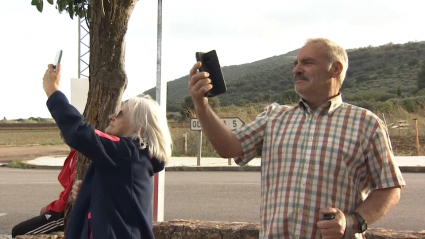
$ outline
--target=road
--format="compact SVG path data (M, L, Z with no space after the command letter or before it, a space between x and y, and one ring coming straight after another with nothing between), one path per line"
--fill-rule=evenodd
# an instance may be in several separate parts
M211 221L236 221L257 222L259 218L260 190L260 172L166 172L165 201L165 220L180 219L193 219ZM38 214L40 208L58 196L60 189L56 178L59 170L31 170L0 168L0 234L9 234L11 229L16 223ZM370 227L376 228L380 227L398 230L411 230L420 231L425 229L424 216L425 211L423 182L425 182L425 174L406 173L404 176L408 186L403 189L400 203L383 219Z

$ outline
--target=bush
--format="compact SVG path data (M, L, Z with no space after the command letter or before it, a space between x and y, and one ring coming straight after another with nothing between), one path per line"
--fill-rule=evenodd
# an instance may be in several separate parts
M397 110L397 106L392 102L390 101L386 101L384 102L380 102L376 103L373 107L373 111L378 111L384 113L389 113L393 112Z
M387 92L381 92L366 92L354 94L351 94L344 98L348 101L376 101L381 102L386 101L393 98L397 98L398 97L396 94L392 94Z
M419 64L419 60L416 58L411 59L408 63L408 66L415 66Z
M414 112L418 110L418 107L415 101L411 99L406 99L402 101L402 105L404 109L405 109L410 113Z
M418 96L425 96L425 89L422 89L420 90L416 93Z

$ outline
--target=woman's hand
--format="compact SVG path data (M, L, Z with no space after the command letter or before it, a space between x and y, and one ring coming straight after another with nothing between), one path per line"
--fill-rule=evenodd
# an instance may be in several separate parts
M77 180L72 187L71 193L70 197L71 201L75 201L79 192L81 186L82 180Z
M47 69L43 78L43 88L46 93L47 96L50 97L50 95L59 90L60 78L61 65L59 63L56 67L56 69L54 69L52 64L49 64Z

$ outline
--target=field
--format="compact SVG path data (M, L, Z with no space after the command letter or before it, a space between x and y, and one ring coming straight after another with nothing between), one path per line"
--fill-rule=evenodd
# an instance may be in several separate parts
M59 136L59 131L55 124L0 124L0 161L7 161L21 159L26 159L31 157L58 154L66 154L68 149ZM388 127L394 154L400 156L411 156L418 155L416 140L415 123L414 119L418 119L420 146L420 155L425 155L425 137L425 118L419 115L408 114L402 110L393 114L386 115L377 113L386 123ZM174 145L173 152L173 156L196 156L197 132L189 130L189 123L178 123L170 122L170 126ZM253 108L242 111L229 107L218 112L221 117L235 117L236 114L246 122L251 121L257 114L259 110ZM207 140L203 137L202 156L207 157L215 157L217 155ZM186 135L187 145L187 150L185 155L183 150L184 134Z

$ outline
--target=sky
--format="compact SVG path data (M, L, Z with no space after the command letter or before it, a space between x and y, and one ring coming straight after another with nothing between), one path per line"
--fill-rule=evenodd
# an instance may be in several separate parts
M273 0L256 1L228 0L185 0L173 1L169 0L162 3L162 80L168 82L187 75L195 62L195 52L216 50L222 66L237 65L247 63L282 54L300 48L308 38L315 37L329 38L347 49L413 41L425 41L425 0L345 0L311 0L295 1ZM13 119L35 117L51 118L46 106L47 98L42 87L42 78L48 64L53 63L57 50L63 50L61 80L60 90L70 99L71 95L71 78L78 78L78 19L71 20L66 12L59 14L55 7L44 1L44 13L39 13L29 0L17 0L11 1L1 0L0 17L0 26L1 32L0 43L2 47L0 61L0 118ZM123 96L124 100L141 93L156 86L157 32L157 1L143 0L138 2L130 18L126 39L125 67L128 78L128 86Z

